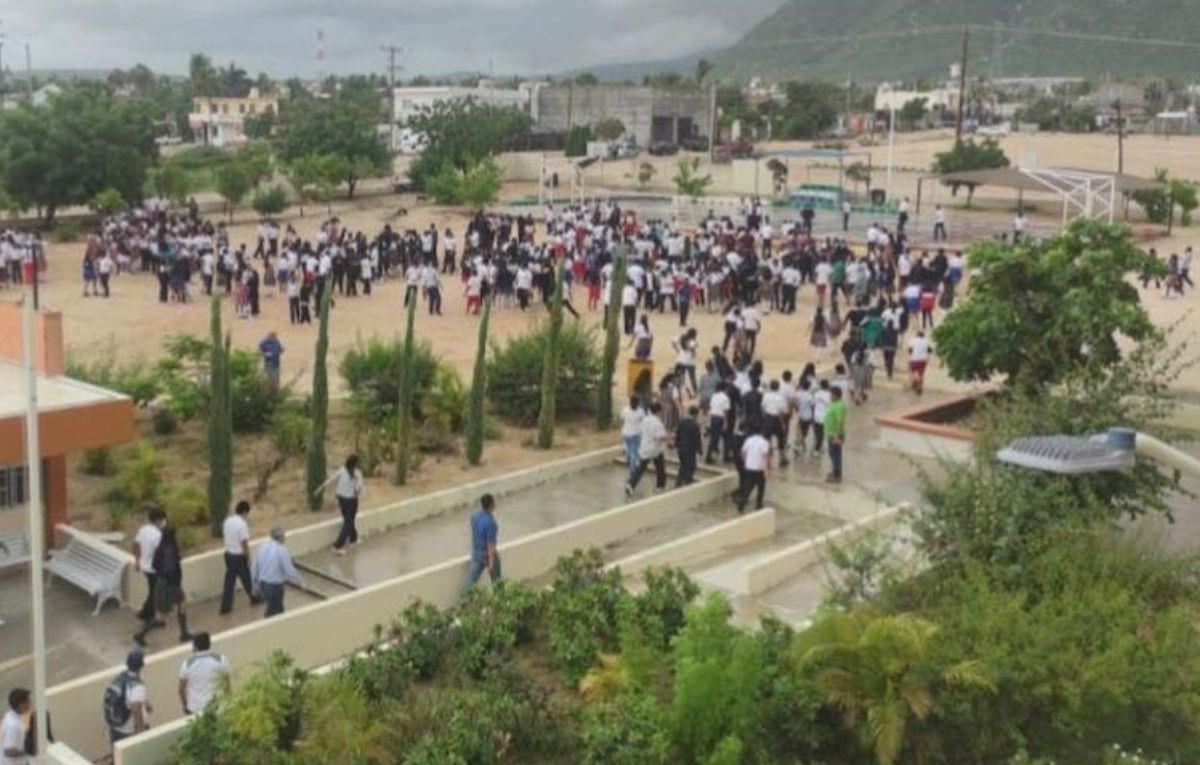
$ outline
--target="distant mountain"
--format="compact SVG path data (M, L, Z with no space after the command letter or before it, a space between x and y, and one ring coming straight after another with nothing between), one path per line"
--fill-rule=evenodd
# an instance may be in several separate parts
M1194 0L790 0L717 57L718 75L744 81L757 75L774 80L793 77L865 81L945 76L961 56L962 28L971 24L968 71L995 77L1038 76L1168 76L1187 81L1200 81L1200 1Z
M674 58L636 62L600 64L571 70L555 75L563 77L571 77L587 72L594 74L600 81L613 82L632 81L639 84L645 75L668 74L694 75L697 62L703 58L713 59L722 53L721 49L705 49Z

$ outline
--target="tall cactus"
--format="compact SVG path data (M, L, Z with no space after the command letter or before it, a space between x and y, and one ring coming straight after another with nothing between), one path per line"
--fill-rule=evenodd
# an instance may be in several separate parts
M328 384L327 359L329 340L329 315L332 288L330 282L325 282L318 307L319 325L315 354L310 415L312 424L307 453L305 478L307 500L310 510L317 511L322 508L327 470L327 459L325 446L328 423Z
M563 262L559 261L554 272L555 286L551 305L546 347L544 352L541 387L541 405L539 413L537 443L540 448L548 449L553 446L554 429L556 416L556 391L558 376L561 334L563 322L564 278Z
M406 485L410 461L413 399L416 381L414 372L415 346L414 329L417 299L409 301L407 314L405 338L400 363L399 395L397 417L397 444L394 483L398 485Z
M600 377L597 391L596 424L598 430L608 430L613 424L613 387L620 342L622 299L622 290L625 284L627 272L627 253L624 246L616 257L610 282L610 293L607 297L607 311L605 326L605 340Z
M208 506L213 536L221 536L223 522L232 500L233 445L229 355L230 351L230 339L228 334L222 335L219 297L214 296L211 302L210 337L209 408L207 424L207 453L209 465Z
M466 454L469 464L478 465L481 460L484 442L484 406L486 391L486 352L489 323L492 301L490 296L485 303L478 334L477 349L471 385L468 415L466 425Z

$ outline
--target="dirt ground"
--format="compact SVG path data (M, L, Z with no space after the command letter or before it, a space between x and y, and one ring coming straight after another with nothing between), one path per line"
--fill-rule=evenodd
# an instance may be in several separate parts
M88 363L107 357L152 360L160 356L163 339L174 333L207 334L209 311L204 299L183 305L157 303L157 283L149 274L122 275L114 279L112 298L81 298L79 271L80 244L54 244L48 247L48 271L40 294L43 307L62 312L69 357ZM501 440L489 443L482 468L466 469L461 455L426 461L409 487L395 490L385 476L371 481L370 505L542 462L548 455L525 446L529 433L508 427ZM331 319L331 371L348 349L372 336L389 338L403 331L402 284L395 279L381 283L371 297L339 299ZM302 393L309 389L316 326L292 327L288 322L286 300L265 291L260 318L238 321L228 303L224 317L237 347L254 348L267 330L277 331L284 346L283 377ZM374 235L386 221L399 228L452 227L461 237L466 211L418 204L412 199L387 195L334 203L334 212L352 228ZM475 349L477 319L466 315L460 281L447 279L443 317L418 314L417 335L469 380ZM831 369L835 352L814 353L807 340L814 295L807 289L795 316L767 315L759 341L759 354L770 373L799 368L809 360ZM1006 137L1005 148L1014 161L1034 153L1042 166L1112 168L1116 141L1110 136L1035 135ZM1200 138L1134 136L1126 144L1126 170L1150 176L1155 167L1167 166L1173 174L1200 180ZM270 491L252 517L259 529L282 518L285 523L307 523L312 516L300 510L302 465L289 463L273 478ZM948 148L953 136L944 132L902 136L897 145L897 189L902 193L928 165L934 153ZM169 478L204 486L204 462L195 458L201 436L197 424L162 442L170 464ZM75 516L89 526L104 527L108 519L96 499L103 483L73 470L70 489ZM236 496L249 492L271 448L263 438L239 439L235 467ZM1181 300L1167 301L1151 290L1143 295L1153 318L1163 326L1181 322L1181 340L1198 326L1190 312L1195 303L1194 291ZM545 316L541 308L524 314L514 308L494 311L491 334L497 343L528 330ZM676 317L668 314L651 317L656 339L653 359L660 374L675 363L669 341L681 331ZM592 432L589 424L567 425L555 456L612 444L616 437ZM1006 196L980 191L978 211L952 210L951 229L957 216L1008 217ZM698 307L693 321L705 349L721 340L721 317ZM325 210L308 209L303 219L293 207L281 218L311 238ZM255 214L240 210L230 230L232 242L250 241L255 233ZM354 441L345 421L336 421L329 453L335 464ZM1196 230L1192 227L1156 243L1161 254L1197 242ZM1193 367L1176 382L1179 391L1200 395L1200 368ZM927 384L934 390L958 390L935 362ZM575 302L588 326L599 328L601 313L584 311L585 295L577 288ZM610 162L608 187L635 185ZM506 197L530 193L535 187L525 182L506 186ZM329 380L334 398L346 392L336 371ZM871 147L877 167L886 161L886 146ZM407 206L407 215L396 217L398 205ZM1047 212L1041 223L1054 223Z

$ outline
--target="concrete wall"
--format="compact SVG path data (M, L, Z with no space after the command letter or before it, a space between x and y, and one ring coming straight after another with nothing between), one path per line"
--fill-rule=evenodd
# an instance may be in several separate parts
M592 125L606 118L617 118L643 148L651 142L654 118L677 120L681 118L691 120L700 135L709 135L711 95L707 90L685 91L670 91L644 87L613 85L579 86L543 86L534 96L536 103L532 109L536 132L565 132L576 126ZM668 140L677 140L672 134Z
M646 550L610 564L610 568L618 568L627 576L637 576L647 569L677 565L688 559L714 553L724 549L754 542L774 536L776 529L776 511L772 507L751 513Z
M483 479L360 512L357 524L361 538L368 538L399 526L421 520L475 502L484 492L490 492L497 497L559 479L566 475L610 463L621 453L619 448L607 448L496 477ZM223 549L216 549L186 558L183 563L183 580L188 598L194 602L219 596L224 573ZM314 524L288 531L287 546L294 556L299 557L326 547L334 540L341 524L340 516L330 513ZM145 596L145 583L142 577L127 579L130 590L126 592L126 603L141 603ZM267 540L265 536L250 541L252 552Z
M831 544L845 544L853 541L869 531L886 527L896 521L904 506L886 508L855 522L820 535L778 552L748 567L743 571L744 581L741 592L751 595L758 595L791 578L804 569L823 559Z
M34 340L36 347L34 362L37 370L49 376L61 375L65 368L65 350L62 317L61 313L56 311L38 310L34 331ZM22 305L12 301L0 301L0 358L5 358L19 363L23 363Z
M419 600L445 607L457 601L467 574L468 558L463 556L320 603L309 605L273 618L215 634L213 647L227 656L235 670L251 666L278 650L287 651L302 668L322 666L373 641L375 625L385 622L411 602ZM500 545L506 577L528 580L548 573L558 558L577 549L610 545L728 493L737 479L731 475L724 475ZM48 689L48 703L59 739L87 757L96 758L108 751L99 703L104 689L119 670L118 666ZM156 704L156 724L162 726L181 716L176 699L178 666L191 650L186 645L151 655L142 674L152 703ZM118 750L117 764L163 762L155 759L123 759L127 753L133 758L143 745L161 751L170 744L159 738L171 736L170 729L158 728L124 743Z

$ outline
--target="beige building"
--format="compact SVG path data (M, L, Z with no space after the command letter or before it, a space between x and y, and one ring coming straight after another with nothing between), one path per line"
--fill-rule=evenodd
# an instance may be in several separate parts
M256 88L252 88L246 97L222 97L198 96L193 98L193 109L189 116L189 126L197 142L221 147L245 143L244 122L247 116L278 112L278 96L274 94L262 95Z

